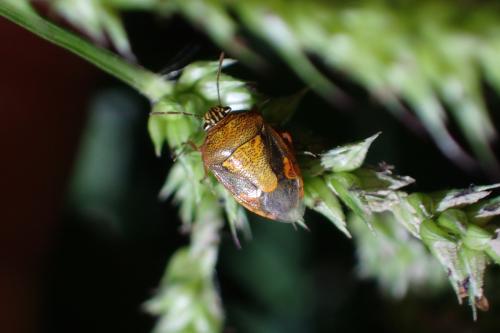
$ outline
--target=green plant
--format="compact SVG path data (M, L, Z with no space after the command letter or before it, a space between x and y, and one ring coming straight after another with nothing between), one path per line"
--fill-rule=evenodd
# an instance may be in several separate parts
M283 3L275 1L266 6L258 1L236 2L96 0L87 3L93 16L73 18L71 9L83 3L75 0L59 0L53 7L98 38L107 33L121 53L130 55L130 47L118 14L119 9L155 9L161 14L181 12L188 18L205 26L214 41L244 61L257 65L262 59L246 46L233 44L236 37L236 22L227 14L230 6L254 33L274 45L277 51L309 85L325 96L337 90L312 64L303 51L312 52L324 57L326 62L348 72L386 102L395 113L403 112L397 94L408 101L439 144L454 147L451 152L453 158L463 154L448 134L441 105L436 97L439 93L449 104L477 154L490 167L495 164L487 142L494 132L478 92L478 71L469 65L474 59L466 52L458 54L455 62L443 66L443 53L456 36L455 31L445 35L441 29L449 29L439 16L444 7L425 2L426 13L437 15L433 45L441 45L435 55L423 54L426 48L408 45L406 27L401 34L388 34L387 44L370 42L368 32L386 34L395 25L412 25L419 18L402 9L404 20L382 1L377 4L334 10L322 2L314 1L304 7L310 15L301 15L297 3L285 9ZM393 294L399 296L418 284L440 285L444 275L434 269L438 262L447 276L460 301L467 299L476 317L476 308L487 310L488 303L483 291L483 278L487 264L500 262L499 229L492 218L500 213L499 198L485 199L497 185L475 186L461 190L448 190L435 193L408 193L401 189L413 182L413 178L395 175L392 167L385 164L372 168L363 165L370 146L376 140L377 134L365 140L331 149L314 157L305 154L300 160L304 175L306 205L329 219L338 229L357 243L362 275L374 277ZM191 245L179 250L171 260L157 295L144 306L159 317L157 332L217 332L223 328L223 312L213 280L219 241L219 233L226 219L236 241L239 231L246 232L249 228L245 210L212 178L205 179L199 152L190 150L186 142L200 143L203 138L199 120L181 115L151 116L148 126L150 135L159 156L165 143L177 157L160 195L164 198L171 196L177 201L185 229L190 231ZM153 112L188 112L200 115L217 102L216 77L217 62L197 62L186 66L176 81L168 80L87 41L41 17L26 0L1 0L0 14L39 35L73 52L132 86L151 101ZM242 80L223 74L220 81L221 99L241 109L261 104L262 113L281 123L290 118L304 93L264 103L264 97L253 94ZM498 67L492 59L497 42L476 37L482 45L480 59L492 84L498 88ZM472 24L465 26L481 37L496 26L492 21ZM367 52L354 52L343 43L363 50L372 48L380 52L366 58ZM387 258L394 264L393 269L375 264ZM324 21L328 15L338 18L335 25ZM205 16L199 17L196 6L204 6ZM261 29L260 19L275 29ZM402 63L381 60L397 57ZM337 43L325 43L332 36L337 38ZM383 24L377 20L378 15L388 20ZM454 83L463 94L454 94ZM342 42L342 31L350 31ZM421 38L431 38L423 31ZM225 60L225 66L232 64L232 60ZM441 80L439 74L449 79Z

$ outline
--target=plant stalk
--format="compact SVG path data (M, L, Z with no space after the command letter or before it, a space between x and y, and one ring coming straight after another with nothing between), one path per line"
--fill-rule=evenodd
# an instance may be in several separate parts
M41 37L55 44L64 48L88 61L104 71L119 79L134 88L146 97L152 102L156 101L164 95L170 93L172 86L160 76L138 65L127 62L117 55L108 50L96 46L71 32L65 30L50 22L36 13L28 2L23 0L0 0L0 15Z

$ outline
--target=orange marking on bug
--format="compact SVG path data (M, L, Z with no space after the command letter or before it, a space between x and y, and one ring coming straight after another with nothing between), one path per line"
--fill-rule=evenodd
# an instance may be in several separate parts
M229 158L225 160L222 164L228 171L248 179L263 192L272 192L278 185L278 181L277 177L271 168L267 159L266 148L260 135L257 135L246 143L237 148Z
M283 161L283 166L285 177L289 179L296 179L297 177L297 175L292 164L288 158L284 156Z

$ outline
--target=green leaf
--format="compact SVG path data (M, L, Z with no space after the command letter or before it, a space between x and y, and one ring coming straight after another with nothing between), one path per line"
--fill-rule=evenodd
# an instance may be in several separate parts
M358 271L361 276L367 278L374 278L381 285L382 289L395 298L402 298L410 291L427 294L441 290L446 284L446 277L438 262L429 252L418 238L413 237L405 227L398 223L390 213L376 214L372 222L374 232L370 231L360 218L351 213L349 220L349 224L356 247L356 253L359 260Z
M82 0L59 0L50 2L53 9L74 25L82 29L93 38L99 42L103 42L105 38L105 32L102 27L100 19L100 12L102 9L99 2L94 0L80 1Z
M463 296L463 283L467 276L467 274L461 265L459 258L459 250L460 248L456 242L432 220L424 220L420 227L420 235L422 240L438 260L446 273L457 295L459 301L460 303Z
M213 332L219 332L221 328L223 316L220 306L220 301L215 291L215 287L211 279L206 279L201 273L201 262L191 253L189 248L185 247L178 250L172 257L168 266L167 271L162 280L159 292L151 299L144 304L144 308L150 313L161 317L152 331L161 333L198 332L202 331ZM200 330L200 321L203 322L204 327Z
M117 51L121 54L130 59L135 59L128 37L127 33L123 24L120 16L118 12L108 7L103 7L100 12L102 26L108 37L109 37Z
M482 224L484 224L491 220L494 216L500 215L500 197L496 197L488 200L481 201L471 207L468 211L469 218Z
M214 61L198 61L190 64L183 69L181 75L175 84L179 87L189 87L197 83L201 80L210 77L215 85L216 79L216 74L218 69L219 63ZM232 65L236 62L234 59L224 58L222 65L222 69Z
M469 38L459 34L447 38L443 31L435 29L430 38L435 39L434 50L441 59L448 59L440 64L442 69L438 77L434 71L433 79L444 101L451 106L451 113L457 121L476 154L491 166L497 163L489 146L489 141L496 137L496 133L485 107L481 91L481 76L476 66L478 56L474 42Z
M164 143L166 142L166 122L164 118L160 117L152 116L154 117L149 117L148 122L148 132L154 146L155 153L157 157L160 157Z
M380 190L376 191L360 192L364 200L367 204L371 212L376 212L378 213L388 211L392 211L394 206L398 205L401 201L406 195L406 194L402 192L398 192L387 190Z
M11 7L19 11L23 11L27 13L32 12L30 13L34 13L34 12L29 0L3 0L3 1L6 5Z
M476 308L479 308L480 310L487 311L489 307L488 302L483 292L484 278L484 274L488 261L487 256L481 251L472 250L466 247L461 247L459 255L461 265L468 277L462 281L462 287L465 293L458 297L464 297L468 296L469 300L469 304L473 310L473 317L475 321L477 318Z
M199 122L186 115L178 114L163 114L161 113L176 112L184 112L184 110L180 104L170 99L165 98L154 104L152 112L148 120L148 130L155 149L156 156L160 156L163 145L167 142L169 143L170 147L176 148L190 141L192 136L196 131L197 126L199 126Z
M199 154L185 154L180 156L171 169L164 185L160 192L159 197L164 200L174 194L174 201L181 204L180 211L181 219L185 225L190 225L195 218L195 213L201 202L204 194L210 191L210 185L200 183L204 177L204 168Z
M468 247L473 250L482 251L486 249L493 236L488 232L480 227L475 225L471 225L467 228L464 239L464 244Z
M145 310L160 317L153 332L166 333L214 332L220 332L223 325L223 314L220 301L214 281L215 266L218 252L219 232L222 225L221 208L217 203L216 199L210 192L205 192L202 199L194 209L195 220L192 225L190 246L178 250L172 257L162 280L159 290L154 297L145 304Z
M359 180L353 175L346 173L339 173L335 174L332 174L325 177L327 184L348 208L349 208L369 225L371 220L371 212L366 202L361 194L356 189L359 184Z
M183 15L204 31L210 35L216 44L243 59L248 63L255 65L261 65L263 61L260 57L246 46L237 36L238 26L232 14L227 11L225 5L218 1L210 1L194 0L190 1L178 0L172 0L167 2L171 10L180 11Z
M57 0L50 2L53 9L74 25L78 27L84 31L94 39L100 43L104 43L108 37L115 47L121 54L131 58L134 58L126 32L119 15L115 10L110 7L105 6L102 1L96 0Z
M469 248L476 251L485 251L496 263L500 263L500 243L496 234L494 235L488 231L478 226L474 225L469 225L466 232L465 236L463 240L465 245Z
M461 236L465 235L467 228L468 222L466 213L457 209L449 209L438 216L437 223L438 225L443 228L457 236Z
M377 169L361 168L354 170L353 172L360 180L363 185L363 189L367 191L392 190L397 190L409 185L415 182L415 180L408 176L400 176L392 173L392 168L394 167L382 164L380 170Z
M237 12L240 17L246 26L252 30L256 35L263 39L279 53L281 57L285 59L298 75L314 89L327 98L330 98L338 92L336 87L314 66L303 51L299 42L295 37L290 25L283 16L273 10L272 5L255 2L244 1L235 3Z
M206 112L209 107L219 104L218 98L217 79L218 62L208 61L200 61L192 63L183 69L180 77L176 82L176 91L179 100L182 100L186 111L201 115L201 112ZM221 73L219 81L219 91L221 99L221 104L230 106L234 110L249 110L255 103L255 99L252 93L246 84L242 81L225 74ZM234 59L224 59L222 68L224 68L235 63Z
M397 220L409 230L415 237L420 238L420 226L423 221L431 217L431 213L429 211L429 206L431 201L426 195L415 193L407 196L405 194L401 194L399 203L391 208L391 209Z
M454 207L458 207L475 203L487 196L492 192L490 190L500 187L500 184L491 184L493 185L481 186L471 186L470 188L461 190L452 190L439 192L432 195L435 201L436 209L437 212L441 212L447 209Z
M493 259L496 264L500 264L500 229L496 229L494 237L490 240L488 246L485 250L486 253Z
M465 166L471 165L473 162L469 156L450 134L446 124L448 118L444 108L440 102L429 77L429 72L434 73L438 71L434 66L432 60L432 53L430 53L428 48L419 47L413 43L405 41L403 47L410 49L403 53L400 60L387 73L389 82L393 89L405 98L436 143L443 153L451 159ZM427 68L432 66L432 70Z
M348 237L352 237L347 229L345 216L339 201L332 191L328 186L323 178L319 177L309 178L304 180L305 203L307 207L316 211L328 218L334 225Z
M331 150L321 155L321 163L324 168L336 172L351 171L360 167L364 161L369 148L372 143L381 133L378 133L364 140L359 142L338 147Z

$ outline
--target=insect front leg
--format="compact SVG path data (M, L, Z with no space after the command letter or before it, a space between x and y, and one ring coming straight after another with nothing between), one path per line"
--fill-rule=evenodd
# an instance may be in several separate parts
M310 151L300 151L296 153L298 154L296 155L300 155L309 156L316 159L320 158L322 156L319 154L317 154Z
M177 152L175 150L171 152L171 157L173 161L176 161L178 158L186 153L188 153L188 149L192 149L191 150L190 152L195 151L200 151L200 149L193 141L189 140L187 141L182 143L176 147L174 147L174 149L178 148L181 149ZM205 169L205 173L206 175L206 171Z

